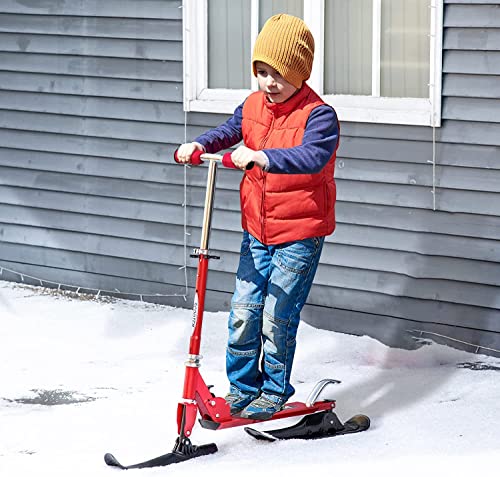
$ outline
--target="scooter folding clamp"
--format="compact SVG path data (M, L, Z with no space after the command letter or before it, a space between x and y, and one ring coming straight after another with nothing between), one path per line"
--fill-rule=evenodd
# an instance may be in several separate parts
M212 255L209 254L209 250L199 248L195 248L190 256L192 258L196 258L200 256L203 256L210 259L220 259L220 256Z
M185 366L189 367L193 367L197 368L201 367L201 359L204 357L201 355L188 354L188 359L185 363Z

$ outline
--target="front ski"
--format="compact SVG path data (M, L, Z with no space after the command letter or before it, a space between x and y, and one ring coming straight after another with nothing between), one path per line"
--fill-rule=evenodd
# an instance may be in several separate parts
M256 439L271 442L278 440L293 439L317 439L353 433L362 432L370 427L370 419L364 415L355 415L344 423L341 422L333 411L329 410L305 416L296 424L287 428L262 431L247 427L243 428L248 434Z
M207 444L198 446L192 445L188 438L184 438L182 441L178 438L172 452L163 455L141 463L126 466L121 464L112 454L106 453L104 457L105 463L109 466L116 467L124 470L157 467L178 463L198 457L212 454L218 451L216 444Z

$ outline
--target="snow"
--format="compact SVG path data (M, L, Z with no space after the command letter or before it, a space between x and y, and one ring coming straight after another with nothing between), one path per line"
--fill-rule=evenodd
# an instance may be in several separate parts
M176 408L182 393L184 364L191 330L191 311L131 301L70 297L53 291L0 281L0 476L98 477L115 475L123 471L105 466L103 454L111 451L124 465L139 462L171 451L176 435ZM215 432L195 426L192 438L194 444L217 443L219 453L164 468L129 471L142 476L190 476L202 471L204 476L265 475L278 471L331 476L346 471L351 475L400 475L405 472L422 471L427 475L451 474L456 476L486 472L490 475L500 462L500 359L459 351L436 343L411 351L387 347L368 337L358 337L316 329L302 322L299 330L298 345L292 380L297 390L294 400L305 400L315 383L324 378L340 379L343 383L327 387L321 397L338 400L336 412L342 421L358 413L370 415L372 428L363 433L312 441L287 441L268 443L253 440L240 427ZM226 313L205 313L202 347L202 374L207 384L214 384L216 395L225 395L227 388L224 366L226 331ZM258 428L269 429L289 425L298 419L259 424ZM487 369L474 370L461 363L480 363Z

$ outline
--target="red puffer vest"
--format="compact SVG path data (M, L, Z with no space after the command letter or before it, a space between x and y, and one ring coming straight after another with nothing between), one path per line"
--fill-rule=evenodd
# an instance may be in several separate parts
M334 179L335 151L328 163L318 174L276 174L264 172L257 167L245 172L241 183L240 192L243 228L265 245L273 245L318 236L330 235L335 229L335 217L334 208L336 197L336 189ZM290 148L301 144L307 121L312 110L325 102L305 83L300 91L284 103L269 103L262 92L253 93L246 100L243 107L242 129L244 144L251 149L258 150L269 148Z

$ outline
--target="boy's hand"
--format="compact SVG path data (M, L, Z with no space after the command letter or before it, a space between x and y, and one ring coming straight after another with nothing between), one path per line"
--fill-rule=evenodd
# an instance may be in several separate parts
M231 154L231 158L236 167L245 170L247 165L251 162L253 162L262 169L267 166L267 162L264 155L259 151L255 151L245 146L240 146Z
M178 148L177 153L177 161L180 163L190 163L192 154L196 151L206 152L201 144L194 142L190 142L192 143L187 143L183 144Z

